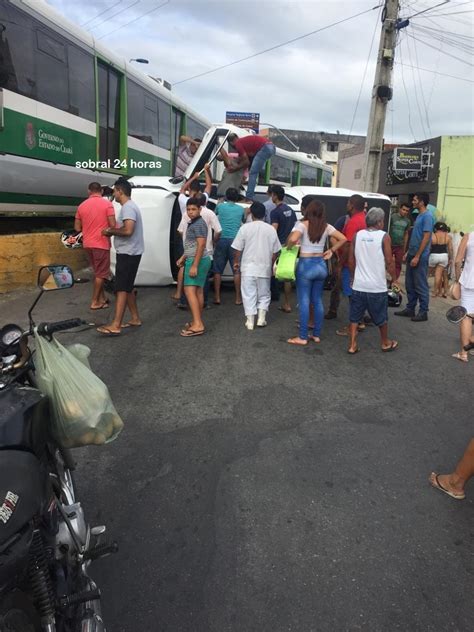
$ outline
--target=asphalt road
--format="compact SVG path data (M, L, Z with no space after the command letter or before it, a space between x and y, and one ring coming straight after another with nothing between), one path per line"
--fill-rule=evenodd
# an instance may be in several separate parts
M94 330L60 336L62 341L80 341L93 347L92 366L108 386L127 427L113 445L76 450L80 496L94 525L105 523L122 548L116 556L96 562L92 573L102 589L104 613L109 632L220 632L459 631L474 630L474 484L468 488L465 502L455 501L428 486L430 471L450 472L473 433L474 357L468 365L451 359L450 354L458 349L457 328L443 318L449 302L437 298L426 324L391 318L391 334L401 342L397 352L381 354L373 326L360 336L361 352L352 358L345 353L346 341L334 332L345 320L326 322L322 344L299 349L286 344L286 338L295 332L295 315L285 315L272 308L267 329L248 332L243 326L243 310L233 305L231 292L224 292L224 305L206 312L207 335L189 340L177 335L186 318L169 299L170 288L144 288L138 295L144 326L114 339L101 338ZM47 294L37 308L38 321L80 316L104 323L108 312L88 312L89 283L66 291ZM0 298L0 322L25 320L31 291Z

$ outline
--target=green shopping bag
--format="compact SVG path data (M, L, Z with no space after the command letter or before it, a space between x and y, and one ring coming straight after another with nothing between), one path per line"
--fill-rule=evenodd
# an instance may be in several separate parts
M296 277L296 267L299 249L299 246L294 246L290 248L282 247L280 255L278 260L275 274L275 278L280 281L294 281Z

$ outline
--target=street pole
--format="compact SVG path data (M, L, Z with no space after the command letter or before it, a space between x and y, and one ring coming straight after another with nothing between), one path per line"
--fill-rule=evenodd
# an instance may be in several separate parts
M396 29L399 6L399 0L385 0L385 5L382 12L382 28L379 46L374 84L372 94L371 107L364 156L363 183L363 190L371 192L377 192L379 187L379 176L384 137L384 133L387 105L392 97L392 91L391 84L394 61L397 27Z

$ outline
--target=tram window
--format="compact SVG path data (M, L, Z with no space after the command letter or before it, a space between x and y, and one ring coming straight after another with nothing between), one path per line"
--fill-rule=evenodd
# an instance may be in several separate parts
M291 183L292 169L292 161L277 155L275 155L271 160L270 175L270 179L276 181L282 182L290 184Z
M158 98L159 122L159 128L158 145L163 148L170 149L171 143L171 106L166 102Z
M293 186L297 186L298 182L298 163L293 161L292 165L291 184Z
M66 61L65 47L63 43L57 40L48 34L38 29L37 34L37 46L39 50L47 54L61 62L65 63Z
M145 135L144 118L144 111L145 107L144 103L145 99L145 91L139 86L128 79L127 86L127 90L128 134L140 140L146 141Z
M319 184L319 181L317 179L317 169L308 165L301 164L300 177L300 186L314 186Z
M4 28L0 33L0 88L5 88L29 97L34 98L36 91L34 46L33 39L32 19L26 14L16 9L6 0L0 0L0 23Z
M36 98L42 102L65 111L69 111L68 78L68 70L66 62L51 54L50 52L46 53L40 47L40 42L44 42L41 32L37 30L38 40L38 46L36 52L36 83L37 87ZM58 43L57 51L59 56L60 47ZM52 37L49 42L53 42Z
M157 145L158 143L158 107L156 98L150 97L145 94L144 107L145 105L144 116L144 128L146 132L146 137L142 140Z
M72 45L68 45L68 52L69 76L69 97L70 105L69 110L71 113L94 122L96 121L95 100L94 60L92 55L87 53Z
M187 119L187 135L192 138L198 138L202 139L205 134L207 130L205 126L202 125L193 119L188 116Z
M323 177L322 186L326 187L330 187L332 183L332 171L323 170Z

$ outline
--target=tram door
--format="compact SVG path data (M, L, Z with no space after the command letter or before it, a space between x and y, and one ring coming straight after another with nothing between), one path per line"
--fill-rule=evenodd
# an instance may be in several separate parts
M99 115L99 160L110 160L112 168L114 160L120 159L120 87L121 75L115 71L109 66L99 61L98 66Z
M174 175L175 171L180 136L182 135L184 126L184 114L180 111L173 107L172 112L172 157L171 174L169 175Z

